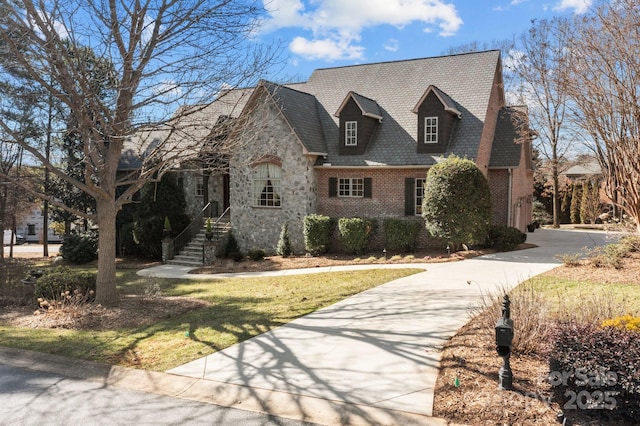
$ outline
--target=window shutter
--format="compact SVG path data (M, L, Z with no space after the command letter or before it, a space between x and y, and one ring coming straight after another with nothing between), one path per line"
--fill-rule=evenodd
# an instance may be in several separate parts
M411 216L415 215L415 184L415 178L405 178L405 192L404 190L405 196L405 216Z
M333 177L332 177L330 178L329 179L329 197L336 197L337 195L337 178Z
M364 178L364 198L372 198L372 178Z

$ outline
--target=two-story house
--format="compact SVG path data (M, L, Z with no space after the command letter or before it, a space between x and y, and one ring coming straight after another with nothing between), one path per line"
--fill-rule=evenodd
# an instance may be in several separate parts
M287 222L294 249L303 253L303 217L313 213L336 217L363 217L381 220L390 217L421 221L423 185L430 167L452 154L473 160L488 180L491 189L493 223L524 229L531 221L533 177L530 133L527 126L526 110L506 106L499 50L474 53L315 70L305 83L279 84L263 81L253 88L227 91L189 120L204 124L202 152L206 153L208 145L219 147L222 138L227 145L224 161L229 173L209 172L205 161L184 169L182 180L193 214L212 201L220 214L228 206L234 234L242 249L261 248L270 252L275 250L282 225ZM429 244L429 238L423 226L419 240L423 246Z
M274 249L282 224L287 221L294 245L299 252L303 249L302 223L305 215L315 213L336 217L365 217L370 218L401 217L420 220L423 185L429 168L451 154L474 160L490 182L493 200L493 222L523 229L531 220L533 175L529 132L521 129L526 123L526 113L505 105L500 54L497 50L477 53L315 70L305 83L281 85L263 81L253 91L245 104L233 136L240 140L230 160L230 196L231 218L235 235L244 250L255 247ZM428 238L424 230L422 241L426 245Z

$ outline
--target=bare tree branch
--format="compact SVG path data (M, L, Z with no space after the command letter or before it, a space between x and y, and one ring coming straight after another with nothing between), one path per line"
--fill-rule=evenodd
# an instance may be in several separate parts
M25 143L13 132L14 142L22 145L39 162L60 178L94 197L96 201L96 222L100 231L96 301L106 304L115 302L115 216L118 211L147 180L160 178L163 173L189 158L197 157L199 140L190 133L194 126L187 118L199 112L199 108L177 108L178 104L206 106L212 102L224 87L251 87L272 62L276 53L249 40L262 11L258 2L225 0L56 0L45 1L21 0L0 0L0 45L14 67L71 111L77 124L76 131L83 143L85 171L84 182L65 175L57 165L49 162L37 148ZM111 91L96 93L91 77L75 58L73 53L84 46L109 63L114 83ZM142 160L134 173L128 173L120 181L118 167L125 147L131 148L133 142L137 143ZM0 128L8 132L12 125L6 121L0 121ZM0 65L0 74L8 74L7 66ZM128 189L121 193L116 188L129 184Z

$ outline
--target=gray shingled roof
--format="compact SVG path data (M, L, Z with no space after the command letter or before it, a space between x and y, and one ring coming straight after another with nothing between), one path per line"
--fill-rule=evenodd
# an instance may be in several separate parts
M322 69L314 71L307 82L293 85L297 90L314 95L325 111L337 111L348 93L354 92L375 102L380 108L382 123L375 137L370 143L364 155L338 156L339 118L323 113L320 118L328 152L327 162L335 166L398 165L435 165L436 158L453 154L472 159L476 157L496 71L499 63L500 53L496 51L484 52L411 60ZM455 131L447 152L440 154L417 154L416 146L417 132L417 116L412 110L431 84L447 95L461 114L461 120L457 121Z
M320 109L321 107L314 96L291 88L264 81L262 83L269 92L293 130L308 152L323 155L327 153L327 150L320 120Z
M186 159L195 157L202 147L202 143L219 122L221 116L237 118L240 114L254 88L228 90L220 93L212 103L205 105L190 105L180 107L166 124L153 129L142 129L125 141L121 159L118 166L119 170L133 170L141 167L142 162L149 150L151 145L162 145L164 151L168 152L173 150L183 152L182 157Z
M521 156L521 145L516 142L520 136L519 136L516 125L514 120L518 120L518 115L514 114L515 109L508 107L501 109L498 115L498 119L496 127L489 166L495 168L511 168L518 167Z
M343 101L341 105L334 115L338 118L341 111L349 99L353 99L356 103L360 109L363 115L380 120L382 117L380 109L377 103L373 100L365 97L353 92L349 92L347 96Z
M435 93L442 103L446 111L450 112L460 118L461 114L458 110L456 105L454 101L445 93L436 87L437 86L430 85L416 106L414 107L413 112L417 113L419 108L429 93L431 92Z
M369 165L412 166L434 165L440 158L453 154L475 160L494 81L500 59L499 50L429 58L359 65L315 70L307 82L283 85L262 81L261 85L270 93L308 153L327 154L325 161L335 166L365 166ZM461 116L456 122L447 151L439 154L418 154L416 147L418 117L413 110L430 86L436 91L449 110ZM348 96L352 96L366 115L383 118L377 132L362 155L338 155L339 131L339 118L334 116ZM188 132L191 140L205 138L221 115L237 118L254 89L239 89L227 92L213 103L187 118L181 138ZM520 159L520 146L513 143L512 131L504 120L499 120L490 167L514 167ZM138 141L129 141L127 154L140 155L143 148ZM123 160L123 166L131 159Z

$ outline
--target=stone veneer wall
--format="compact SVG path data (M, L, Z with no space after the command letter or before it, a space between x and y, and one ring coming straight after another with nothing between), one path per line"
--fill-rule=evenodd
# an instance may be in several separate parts
M203 209L203 197L196 195L196 180L201 174L196 172L186 171L181 173L185 198L187 204L186 213L192 218L196 216ZM218 210L217 215L222 214L223 200L223 177L220 175L214 175L209 178L209 199L211 203L217 202L218 206ZM215 209L213 213L215 216Z
M268 114L256 113L255 117L271 117L262 123L254 123L251 132L245 127L244 138L253 138L259 133L259 141L241 141L230 161L230 192L231 220L233 232L243 252L258 247L269 253L275 253L282 226L286 221L295 254L304 254L303 221L305 215L315 212L317 191L316 179L313 167L316 157L303 154L303 147L279 112L270 103L263 103L257 108L269 108ZM282 204L280 208L254 206L252 195L252 163L258 162L266 156L276 157L282 162Z

